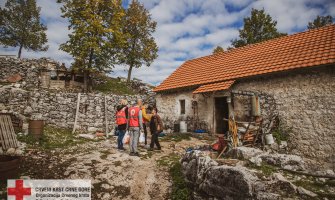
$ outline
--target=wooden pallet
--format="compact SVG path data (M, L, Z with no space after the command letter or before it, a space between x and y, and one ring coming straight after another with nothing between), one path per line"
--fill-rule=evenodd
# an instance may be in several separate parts
M18 143L14 129L10 115L0 115L0 143L3 150L6 150L10 148L16 148L18 147Z

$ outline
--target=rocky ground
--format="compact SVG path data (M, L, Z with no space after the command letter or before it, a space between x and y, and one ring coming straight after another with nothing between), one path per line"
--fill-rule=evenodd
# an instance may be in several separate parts
M163 151L148 151L144 145L140 145L140 157L129 156L129 150L119 152L116 148L116 137L95 137L95 139L87 139L76 136L69 131L50 127L46 127L44 137L38 141L27 136L19 136L25 153L21 160L20 173L17 178L26 179L91 179L93 187L92 191L93 199L176 199L180 200L193 199L263 199L318 199L326 200L335 199L335 178L316 177L295 173L291 171L307 171L304 162L299 156L267 152L252 148L244 147L239 147L233 151L231 151L222 158L216 159L217 154L208 148L215 138L210 137L205 134L170 134L160 139ZM0 199L6 199L5 183L0 183ZM335 177L332 169L324 172L326 176ZM311 173L322 175L322 171Z
M25 155L22 159L20 169L21 170L20 177L24 179L91 179L93 187L92 191L93 199L170 199L173 181L169 172L169 162L172 162L171 157L177 162L187 147L208 144L208 140L202 140L191 137L180 138L168 137L163 138L161 143L162 147L162 151L148 151L144 145L140 145L140 157L129 156L129 150L123 151L116 150L116 137L113 136L107 139L90 140L84 139L77 139L65 146L54 142L52 146L44 144L32 144L31 140L26 142L31 143L27 145Z
M241 199L272 200L287 199L285 200L302 199L311 199L326 200L335 199L335 175L332 170L320 171L310 171L305 168L305 164L302 158L296 155L282 154L271 152L264 152L258 149L243 147L238 147L230 152L230 155L225 155L226 159L211 159L201 151L195 151L185 154L181 160L182 164L182 170L188 184L192 189L193 195L197 200L228 199ZM233 157L233 159L226 158Z

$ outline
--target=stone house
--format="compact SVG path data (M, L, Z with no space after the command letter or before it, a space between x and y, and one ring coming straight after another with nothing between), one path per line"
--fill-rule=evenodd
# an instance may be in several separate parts
M229 129L225 119L233 115L236 120L248 122L255 119L255 116L261 116L265 122L269 123L276 116L289 135L288 145L292 152L317 161L313 164L324 167L334 167L335 137L335 25L330 25L322 28L299 33L223 52L186 61L154 90L157 94L156 99L157 106L164 121L170 127L182 120L187 121L189 132L198 129L204 129L211 133L224 133Z

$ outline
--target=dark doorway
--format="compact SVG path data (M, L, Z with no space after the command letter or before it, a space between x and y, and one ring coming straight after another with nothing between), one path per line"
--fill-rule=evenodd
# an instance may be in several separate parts
M216 133L219 134L223 134L228 131L228 121L223 120L229 118L229 110L227 101L227 97L217 97L219 98L215 98L215 115Z

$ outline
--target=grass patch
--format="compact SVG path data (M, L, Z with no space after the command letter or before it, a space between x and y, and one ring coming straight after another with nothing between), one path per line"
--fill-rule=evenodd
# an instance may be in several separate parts
M20 136L18 136L18 140L22 142L26 143L31 147L41 148L44 149L49 149L64 148L72 146L79 144L82 144L90 140L83 138L76 138L75 136L70 129L58 128L50 126L45 126L44 128L44 132L41 138L37 138L29 134L25 136L24 135Z
M157 160L157 165L161 167L167 167L169 168L169 172L172 180L172 192L169 197L173 200L187 200L191 199L191 190L188 188L185 180L181 170L181 163L179 162L180 156L174 153L172 153L167 156L164 156Z
M108 155L110 154L109 150L107 150L99 152L101 153L100 158L103 160L107 159Z
M142 156L141 155L141 159L148 159L152 157L154 153L154 151L147 151L147 154Z
M187 185L181 170L181 163L177 162L175 163L174 163L170 169L170 174L172 178L173 183L172 186L172 190L171 199L174 200L189 200L191 196L191 192Z
M122 165L122 162L120 161L117 161L113 162L113 164L116 168L117 167Z
M265 164L264 163L260 166L258 166L252 163L248 163L247 166L248 167L261 171L262 173L263 174L267 176L269 176L278 171L276 167L271 165Z
M191 140L191 138L192 134L188 133L172 133L174 134L169 134L165 136L160 140L163 141L172 141L179 142L183 140Z
M293 131L291 129L287 129L286 127L286 130L280 122L279 123L279 124L271 133L275 139L276 142L280 145L282 141L287 141L289 137L289 133Z
M130 187L125 187L127 186L118 185L120 186L114 186L114 189L112 190L116 191L116 195L122 199L125 198L130 195Z
M334 180L327 180L327 181L323 183L316 180L316 178L311 178L307 179L303 179L298 181L293 182L296 186L300 186L304 188L317 194L318 194L319 197L324 198L331 199L335 199L335 195L331 190L330 192L329 187L334 187Z
M93 87L93 90L98 91L104 93L111 93L119 95L133 95L134 93L135 92L130 89L129 89L126 83L122 82L120 82L116 79L114 79L109 77L105 77L103 78L106 82L103 84L97 85Z
M163 167L172 167L172 165L176 164L174 163L179 163L179 161L180 157L176 154L174 153L172 153L166 156L164 156L160 158L156 161L158 166Z
M319 191L324 189L324 184L317 183L316 181L304 180L298 180L300 181L296 181L293 183L297 186L300 186L308 190L315 192Z

